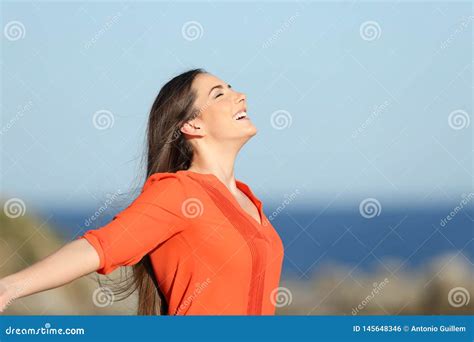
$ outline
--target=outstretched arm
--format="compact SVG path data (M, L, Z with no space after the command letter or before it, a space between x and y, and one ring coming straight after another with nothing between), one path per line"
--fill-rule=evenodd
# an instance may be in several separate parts
M100 274L107 274L121 266L130 266L136 264L148 253L162 243L189 226L189 218L183 215L183 202L187 198L179 176L172 173L156 173L149 177L142 190L141 194L125 209L116 215L113 220L99 229L88 231L77 239L67 244L52 254L38 262L16 273L0 279L0 313L15 299L64 285L78 278L95 271Z
M77 239L67 244L45 258L18 272L0 279L0 312L4 311L7 306L15 299L64 285L74 280L97 270L100 262L99 255L92 245L85 239Z

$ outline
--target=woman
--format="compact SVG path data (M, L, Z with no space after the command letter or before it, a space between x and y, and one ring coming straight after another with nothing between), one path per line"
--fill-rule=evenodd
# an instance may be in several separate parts
M274 315L283 254L283 244L262 210L262 203L246 184L234 178L234 163L239 150L258 131L247 116L246 97L203 69L194 69L177 76L163 86L152 106L148 125L147 178L139 196L126 208L115 216L111 222L97 230L89 230L51 255L24 270L0 279L0 312L14 299L60 286L95 271L100 274L108 274L120 266L133 266L131 290L138 290L138 315L170 314L174 315Z

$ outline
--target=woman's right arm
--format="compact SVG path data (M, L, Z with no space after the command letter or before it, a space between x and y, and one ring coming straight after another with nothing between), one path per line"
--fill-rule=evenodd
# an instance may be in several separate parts
M99 255L93 246L85 239L81 238L70 242L45 258L18 272L0 279L0 312L4 311L7 306L15 299L27 296L32 294L51 289L64 285L74 280L97 270L100 262Z

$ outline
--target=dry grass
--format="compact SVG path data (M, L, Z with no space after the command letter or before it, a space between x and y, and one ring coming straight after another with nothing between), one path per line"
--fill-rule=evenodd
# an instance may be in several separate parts
M353 272L349 269L336 265L331 265L324 268L310 281L303 282L296 280L287 279L280 285L289 289L292 298L291 303L287 300L278 310L278 314L285 315L428 315L436 314L451 315L466 315L474 313L474 306L471 297L474 293L473 268L469 261L456 253L452 255L445 255L434 260L428 265L416 271L406 272L393 272L397 268L382 269L374 273L366 274ZM450 296L453 305L449 303ZM449 296L451 289L455 289ZM465 302L467 305L458 305Z

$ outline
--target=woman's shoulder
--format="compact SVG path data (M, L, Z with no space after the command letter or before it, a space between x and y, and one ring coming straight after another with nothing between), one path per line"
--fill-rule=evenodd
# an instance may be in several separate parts
M140 196L144 202L152 203L161 207L180 216L184 219L193 218L195 217L194 213L195 207L201 208L199 211L202 212L202 208L206 201L202 187L196 182L185 172L161 172L151 174L146 180Z
M196 193L197 185L186 173L177 171L179 172L160 172L151 174L146 180L142 188L142 193L148 192L158 194L165 191L167 195L176 198L186 198L191 194Z
M189 188L188 182L182 174L178 172L158 172L150 175L146 180L142 188L142 192L150 192L158 193L164 191L171 195L175 196L184 195L187 191L188 186Z
M159 173L154 173L149 176L146 180L143 186L144 191L149 189L153 187L155 188L157 185L162 186L166 185L168 186L179 187L181 182L180 179L180 175L176 173L168 172L157 172Z

